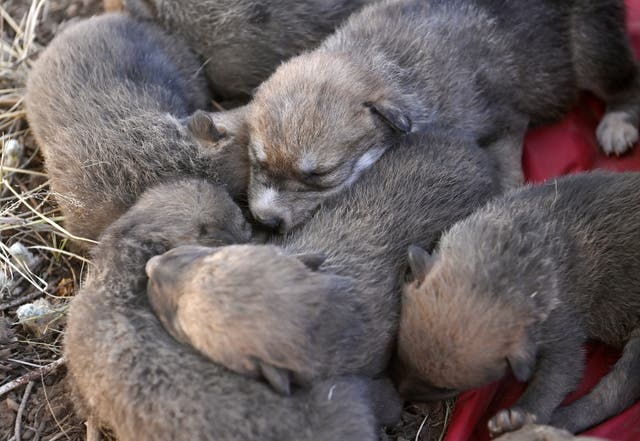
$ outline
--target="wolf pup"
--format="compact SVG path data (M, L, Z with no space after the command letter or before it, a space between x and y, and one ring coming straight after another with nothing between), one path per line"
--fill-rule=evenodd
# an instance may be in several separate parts
M199 332L193 329L210 314L212 323L262 307L266 310L260 318L250 316L223 332L235 341L226 343L219 329L208 341L192 342L201 349L207 346L235 363L255 354L254 364L242 364L238 369L264 375L255 366L267 365L269 381L282 391L288 390L287 380L295 383L310 376L339 372L377 376L385 372L396 336L400 303L401 276L407 247L414 242L432 248L442 231L469 214L502 190L491 155L447 129L428 133L408 136L402 148L390 151L386 162L374 165L343 197L334 199L323 205L309 222L274 242L281 250L265 247L244 247L220 255L213 253L208 258L198 249L177 251L150 263L151 286L166 286L155 291L170 305L160 306L160 311L170 311L164 322L179 318L171 324L177 329L186 321L194 320L184 332L192 337ZM209 309L196 317L179 310L191 301L197 308L201 300L209 304ZM326 258L317 271L312 270L321 259L316 259L305 267L297 256L325 254ZM336 314L336 321L350 316L348 323L325 322L317 315ZM232 306L224 304L236 292L244 300ZM263 324L275 327L255 337ZM348 356L331 358L330 348ZM342 335L331 342L332 326ZM287 349L311 341L309 348ZM320 302L338 302L334 305L313 304L316 299ZM221 256L231 258L235 255L233 266ZM316 368L331 359L333 365ZM276 376L271 373L279 368L282 372ZM315 294L303 299L308 290ZM196 274L192 282L187 281L191 274ZM206 338L206 330L198 338Z
M501 411L489 421L489 429L495 434L516 429L528 422L549 423L577 433L620 412L640 397L640 294L640 253L633 245L640 242L640 174L596 172L562 178L542 185L528 187L499 199L452 227L442 238L437 252L432 256L418 247L409 248L409 262L416 280L405 286L397 353L400 390L413 399L438 399L497 380L510 370L519 381L529 381L528 388L513 408ZM611 371L588 395L565 407L556 410L567 394L575 389L581 380L584 362L582 347L588 337L624 349L622 357Z
M202 181L187 180L157 186L144 193L136 204L106 230L99 245L94 250L94 266L80 292L72 301L65 340L65 352L71 383L83 412L97 423L111 426L120 441L216 440L221 441L293 441L378 440L377 427L380 421L374 411L385 412L391 403L399 403L389 382L353 377L333 378L314 384L311 389L285 397L273 393L267 385L242 377L216 365L170 337L152 312L145 293L147 282L144 268L148 259L173 247L187 245L219 246L249 240L249 229L239 209L223 189Z
M148 294L153 308L170 334L183 343L189 344L214 361L242 374L265 378L278 392L288 395L291 391L291 383L308 386L312 380L356 372L373 375L359 351L368 345L367 327L361 314L365 307L357 296L350 278L317 271L325 257L318 254L291 256L274 246L237 245L218 248L183 246L149 260L146 268L149 279Z
M289 58L316 46L352 13L363 6L377 0L177 0L124 0L126 9L139 19L150 19L158 23L171 33L184 38L191 48L204 59L203 68L216 96L222 99L248 99L253 93L255 88L272 74L278 65Z
M37 141L43 150L52 188L65 216L65 226L72 235L95 240L106 226L126 211L146 188L163 181L188 176L203 178L226 185L233 196L243 195L248 181L248 162L245 149L237 147L232 135L237 126L234 112L211 115L193 111L207 107L207 88L196 57L180 39L166 35L154 25L138 23L123 15L111 14L85 20L70 27L54 39L37 61L28 79L26 101L27 115Z
M388 0L369 6L354 15L316 50L301 55L280 66L270 79L261 85L247 111L251 171L249 191L250 208L258 221L284 232L305 221L322 201L345 190L389 149L409 133L428 130L433 123L467 131L468 136L497 156L504 180L514 185L522 182L522 167L508 168L513 158L521 158L522 139L528 126L558 119L575 101L580 87L592 91L607 102L607 112L596 133L604 151L622 155L638 138L637 125L640 113L640 90L638 72L625 31L623 0L607 0L595 3L589 0L554 1L450 0Z

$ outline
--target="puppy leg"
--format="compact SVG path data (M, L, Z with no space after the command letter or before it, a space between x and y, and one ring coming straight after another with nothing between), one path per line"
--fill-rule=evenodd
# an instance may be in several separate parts
M624 153L638 141L638 125L640 118L640 81L637 64L631 50L625 28L625 13L623 0L604 0L598 1L582 0L575 3L572 19L572 38L574 50L574 63L580 87L591 91L606 102L607 110L597 129L597 138L605 153L619 155Z
M100 430L99 425L96 419L92 417L88 417L90 418L86 422L87 433L86 440L89 441L101 441L101 434Z
M558 409L553 415L551 421L552 425L566 429L574 433L579 432L620 413L640 398L640 328L634 331L631 338L625 346L622 356L611 371L594 387L590 393L569 405Z
M488 426L490 433L495 436L518 429L528 423L547 424L553 413L568 394L575 390L581 381L584 365L584 355L582 348L584 337L580 328L568 329L567 323L579 323L572 315L565 312L557 315L551 314L547 319L547 327L550 331L544 333L540 339L537 359L534 374L527 388L514 407L500 411L489 421Z
M514 123L510 124L508 131L502 133L492 142L488 144L485 148L494 161L495 169L504 192L524 184L524 175L522 165L522 159L524 138L529 122L527 118L523 118Z

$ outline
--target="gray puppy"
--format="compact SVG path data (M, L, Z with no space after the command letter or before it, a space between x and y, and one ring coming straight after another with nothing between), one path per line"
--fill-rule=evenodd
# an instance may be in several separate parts
M277 257L273 248L244 246L234 259L243 261L232 266L214 253L209 261L199 249L184 250L157 261L150 270L152 286L155 282L166 287L155 291L156 303L167 302L158 310L168 312L164 322L183 329L204 354L216 354L239 371L261 374L256 366L269 366L268 379L281 391L288 391L288 382L333 372L377 375L385 371L396 334L400 304L401 274L408 245L413 241L432 248L441 232L502 190L494 163L486 151L452 132L434 130L427 134L408 137L400 148L390 151L387 159L371 168L345 195L322 206L311 220L279 241L283 253L291 256L326 253L326 259L318 271L307 270L296 258ZM207 340L207 331L198 336L196 330L207 318L207 311L194 317L178 310L195 299L199 308L204 301L213 323L228 322ZM314 293L307 301L299 299L305 294ZM250 356L256 357L252 364L246 361ZM227 342L221 331L233 339ZM324 315L335 318L323 321ZM245 314L243 321L234 319ZM331 339L337 329L338 337Z
M504 161L501 167L504 180L516 185L522 181L522 168L505 166L521 156L522 140L527 126L555 120L575 102L580 87L592 91L607 102L607 112L598 129L598 138L606 153L623 154L638 138L637 124L640 113L640 94L638 70L626 39L623 0L516 1L498 0L386 0L361 10L315 51L305 53L283 64L258 90L247 111L251 173L249 192L250 207L256 219L275 229L288 230L305 221L321 202L351 186L362 173L408 133L428 130L433 123L467 131L470 137Z
M411 248L408 258L417 280L405 287L398 345L400 389L417 399L438 399L499 379L510 369L519 381L530 381L527 389L513 408L499 412L488 424L494 434L517 429L526 422L549 423L577 433L622 411L640 397L640 275L640 254L632 244L640 242L640 173L619 174L595 172L567 177L512 193L490 204L451 228L442 238L434 258L418 247ZM588 337L624 349L622 357L611 371L588 395L556 411L561 402L580 383L584 362L582 347Z
M147 282L144 268L148 259L173 247L189 244L216 246L249 240L249 230L239 209L223 189L201 181L182 181L155 187L147 191L132 208L106 230L99 245L94 250L94 266L70 308L65 344L65 351L71 383L87 413L97 422L111 426L120 441L164 441L187 440L248 441L258 439L268 441L305 440L312 441L358 440L377 441L377 420L373 410L384 412L391 403L398 403L394 390L387 382L366 380L361 378L336 378L315 384L312 389L287 397L275 394L265 384L242 377L212 363L170 337L152 312L145 293Z
M377 0L125 0L126 9L138 18L155 20L170 32L183 38L195 52L204 58L203 68L215 94L222 99L245 99L252 95L255 88L269 76L281 62L317 45L351 14L362 6Z
M179 39L167 36L154 25L137 23L123 15L111 14L83 21L70 27L54 39L37 61L28 80L26 101L28 118L38 143L43 149L52 188L65 216L65 226L75 236L96 239L105 227L125 211L146 188L159 182L184 176L200 177L224 184L233 196L244 194L248 177L248 165L245 149L237 147L231 132L239 128L235 112L213 115L217 128L208 114L193 111L207 106L207 93L204 78L198 72L198 60Z

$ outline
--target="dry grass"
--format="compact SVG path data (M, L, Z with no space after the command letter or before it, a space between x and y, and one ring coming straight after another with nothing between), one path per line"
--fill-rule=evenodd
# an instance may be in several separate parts
M4 1L0 6L0 143L1 148L0 163L0 392L0 440L21 439L81 439L82 425L74 416L63 382L64 368L54 369L49 376L40 375L40 368L52 364L55 368L61 365L64 316L70 298L78 287L88 260L70 250L70 236L60 224L63 219L54 202L43 167L42 157L25 120L24 95L26 80L34 60L55 30L51 25L43 26L47 17L59 16L61 8L70 5L48 0ZM18 307L45 298L50 306L49 312L36 321L17 317ZM32 381L13 389L16 380L31 375Z
M56 205L49 187L41 153L31 134L25 117L24 96L26 80L33 62L39 53L66 20L100 11L100 0L7 0L0 3L0 154L0 441L27 439L32 440L84 440L84 425L73 413L71 400L64 384L64 361L62 357L62 341L66 311L70 299L79 286L88 263L85 256L74 253L70 246L71 235L60 225L63 218ZM418 405L406 406L401 425L386 430L383 438L396 441L441 441L452 403L438 404L432 406ZM44 298L50 303L50 312L33 325L17 317L18 307ZM17 243L28 249L28 254L16 252ZM50 372L41 375L42 367L53 366ZM23 147L19 155L14 154L16 147Z

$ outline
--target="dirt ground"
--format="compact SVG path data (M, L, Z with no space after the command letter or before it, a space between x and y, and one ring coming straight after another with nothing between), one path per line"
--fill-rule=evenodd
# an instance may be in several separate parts
M40 153L30 133L26 122L22 100L26 78L31 64L51 39L69 23L102 11L102 2L98 0L2 0L0 4L1 19L0 24L0 134L2 149L0 181L0 441L21 440L83 440L85 436L85 422L74 413L72 398L67 391L62 350L66 310L70 300L80 285L86 263L85 256L74 254L58 225L62 218L49 191ZM452 411L452 403L437 403L432 405L412 404L406 406L400 425L386 429L381 435L382 441L434 441L443 439L445 425ZM31 325L17 317L18 307L46 298L49 311L44 321ZM16 142L24 148L15 163L11 164L7 146ZM20 260L14 248L17 242L29 250ZM18 379L29 380L7 392L3 391ZM107 431L103 439L114 439Z

